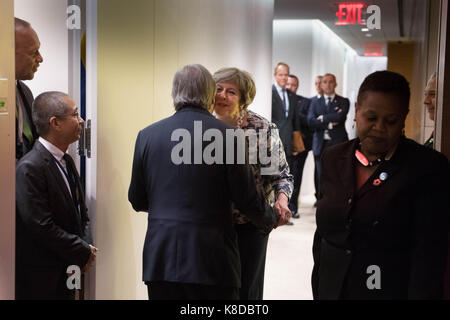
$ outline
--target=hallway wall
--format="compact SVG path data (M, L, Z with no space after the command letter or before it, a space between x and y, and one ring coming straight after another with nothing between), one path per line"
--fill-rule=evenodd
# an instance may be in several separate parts
M96 299L147 299L146 287L142 282L142 251L146 228L147 214L134 212L127 198L135 139L139 130L154 122L173 114L174 110L170 95L173 77L176 71L186 64L201 63L212 72L222 67L233 66L245 69L254 75L257 88L257 97L250 108L270 118L271 82L273 0L238 0L216 1L192 0L136 0L131 3L118 0L99 0L98 8L98 149L96 237L99 250L96 272Z

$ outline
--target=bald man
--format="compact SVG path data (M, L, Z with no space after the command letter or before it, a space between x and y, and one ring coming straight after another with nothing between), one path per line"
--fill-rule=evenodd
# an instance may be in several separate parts
M31 107L34 100L32 92L22 81L25 80L32 80L34 75L43 59L39 51L40 43L38 36L34 30L28 22L15 17L15 67L16 89L16 162L32 148L38 136L31 117Z

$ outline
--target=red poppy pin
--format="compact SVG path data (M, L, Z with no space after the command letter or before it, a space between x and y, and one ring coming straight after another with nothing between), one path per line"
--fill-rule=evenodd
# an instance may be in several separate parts
M373 185L375 186L379 186L381 184L381 180L380 179L376 179L373 181Z

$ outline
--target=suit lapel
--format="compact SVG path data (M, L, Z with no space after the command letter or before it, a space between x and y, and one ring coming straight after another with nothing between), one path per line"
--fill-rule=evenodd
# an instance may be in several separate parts
M320 111L318 115L322 115L327 113L326 110L327 112L327 107L326 102L324 96L323 96L319 99Z
M326 107L327 114L335 112L335 108L337 104L337 95L335 95L334 99L330 101L329 105L326 105L325 98L324 100Z
M34 147L39 151L53 176L58 188L64 195L66 202L72 204L68 206L73 210L75 215L79 218L78 210L75 210L75 206L73 204L73 200L71 195L68 189L65 181L55 161L57 161L50 152L37 140Z
M283 105L281 98L279 95L279 94L275 86L273 84L273 89L272 94L275 99L277 104L279 107L278 109L282 111L283 115L284 114Z
M292 92L287 90L287 94L289 102L288 118L292 118L294 112L294 108L296 107L293 93Z
M278 121L281 121L276 125L280 128L283 127L287 118L286 117L285 112L282 101L274 84L272 87L272 96L274 100L275 98L275 108L277 113L281 115L281 116Z

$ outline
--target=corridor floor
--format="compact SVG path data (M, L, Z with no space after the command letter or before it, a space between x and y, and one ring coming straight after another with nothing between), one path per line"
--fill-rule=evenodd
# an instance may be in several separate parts
M292 226L283 226L276 229L271 233L269 238L266 262L264 294L264 300L312 300L311 283L311 274L313 266L312 247L314 233L316 228L315 217L315 213L316 209L313 205L315 198L302 198L302 202L300 206L300 219L290 219L295 224Z

